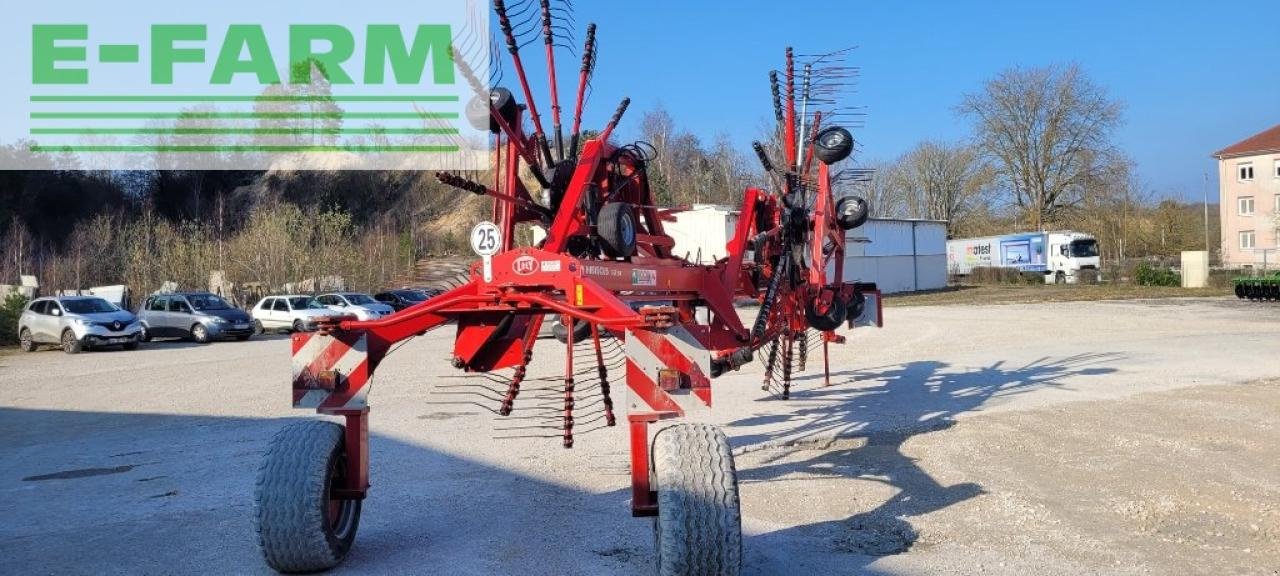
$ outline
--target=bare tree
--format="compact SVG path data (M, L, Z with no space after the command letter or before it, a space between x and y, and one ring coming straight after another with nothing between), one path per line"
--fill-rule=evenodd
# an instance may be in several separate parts
M893 184L897 179L898 163L889 161L873 161L860 168L861 172L848 186L848 193L862 197L868 202L870 216L878 218L888 218L903 217L908 214L908 204L903 190Z
M1107 96L1106 91L1096 85L1075 65L1025 69L1016 68L1005 71L986 83L983 91L965 96L957 110L976 122L976 138L981 150L993 159L1001 177L1012 193L1015 202L1023 211L1030 227L1040 230L1064 209L1080 201L1090 183L1096 181L1098 171L1104 169L1113 148L1109 140L1112 130L1121 122L1121 105Z
M906 202L911 213L918 217L948 221L948 236L955 234L965 217L980 203L984 202L994 179L994 171L983 160L978 150L973 146L926 141L919 144L899 160L891 174L888 184Z

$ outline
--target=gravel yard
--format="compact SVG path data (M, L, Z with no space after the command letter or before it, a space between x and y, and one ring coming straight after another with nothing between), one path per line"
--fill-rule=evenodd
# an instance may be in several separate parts
M844 346L832 346L833 387L821 388L820 374L804 373L786 403L761 390L758 363L716 380L716 410L695 417L724 424L739 457L747 574L1277 574L1280 557L1280 306L1211 298L887 308L885 329L855 329ZM96 352L71 356L55 351L0 356L0 513L11 519L0 528L4 574L266 573L252 537L250 513L255 470L268 440L287 418L315 417L289 407L289 340L283 335L241 343L154 343L134 352ZM508 420L493 415L448 365L451 330L416 338L380 367L371 396L371 487L354 550L338 573L445 574L650 574L653 542L649 520L629 518L626 430L591 424L593 397L582 397L577 447L564 451L536 417L538 401L559 391L527 389ZM530 370L549 376L560 366L563 346L545 339Z

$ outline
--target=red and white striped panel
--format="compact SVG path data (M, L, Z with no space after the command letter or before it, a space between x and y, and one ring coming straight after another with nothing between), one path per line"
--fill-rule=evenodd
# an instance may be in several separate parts
M711 406L710 371L711 355L702 343L684 327L678 325L661 331L642 328L628 329L625 338L625 350L627 358L627 384L632 393L630 402L632 410L685 412ZM663 390L659 383L659 372L664 369L674 369L684 376L685 385L675 390Z
M369 376L368 367L367 336L362 333L358 334L344 333L337 336L303 332L293 334L292 342L293 407L298 408L314 408L320 411L342 409L361 409L367 406Z

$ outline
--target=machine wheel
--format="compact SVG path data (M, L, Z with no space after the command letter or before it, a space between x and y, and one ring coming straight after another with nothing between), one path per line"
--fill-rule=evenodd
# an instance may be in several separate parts
M27 352L32 352L36 350L36 345L29 330L25 328L21 330L19 337L19 346L22 351Z
M584 321L578 320L574 320L573 338L575 343L583 342L591 338L590 324ZM557 340L562 343L567 343L568 331L561 321L557 320L552 326L552 333Z
M299 333L304 331L304 325L300 319L295 319L292 324L291 332L295 333Z
M858 227L864 224L869 217L869 207L867 203L863 198L855 196L846 196L837 201L835 209L835 215L839 226L844 230L850 230Z
M815 308L816 300L811 300L805 310L806 319L809 325L817 330L826 331L838 329L845 321L847 316L847 304L837 296L833 297L830 305L824 313L817 312Z
M733 458L725 435L716 427L703 424L678 424L659 431L654 440L652 477L656 486L659 511L655 523L658 575L663 576L690 575L732 576L740 573L742 564L741 523L738 488Z
M64 331L61 337L61 345L63 350L68 354L76 354L81 352L84 348L83 343L77 338L72 330L69 329Z
M192 340L198 343L204 344L209 342L210 340L207 328L203 325L198 323L192 326L190 330Z
M598 233L603 242L605 251L608 256L616 258L629 258L636 253L636 222L634 212L629 204L618 202L610 202L603 205L598 213L597 224Z
M344 431L342 426L331 422L313 420L290 424L275 435L259 468L254 497L254 526L266 563L276 571L289 573L318 571L331 568L342 562L354 541L361 512L361 500L331 500L330 489L335 481L341 481L345 473Z

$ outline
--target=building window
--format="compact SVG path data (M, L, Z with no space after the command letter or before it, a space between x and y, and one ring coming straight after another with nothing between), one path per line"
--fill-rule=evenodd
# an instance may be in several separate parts
M1238 181L1252 181L1254 178L1254 171L1252 163L1237 164L1238 174Z
M1254 214L1255 208L1254 197L1240 197L1238 200L1238 214L1244 216L1250 216Z
M1280 159L1274 160L1274 178L1280 178Z
M1276 194L1274 198L1274 203L1273 210L1274 214L1280 217L1280 194Z
M1241 249L1253 249L1255 245L1255 235L1254 231L1243 231L1239 233L1239 241Z

